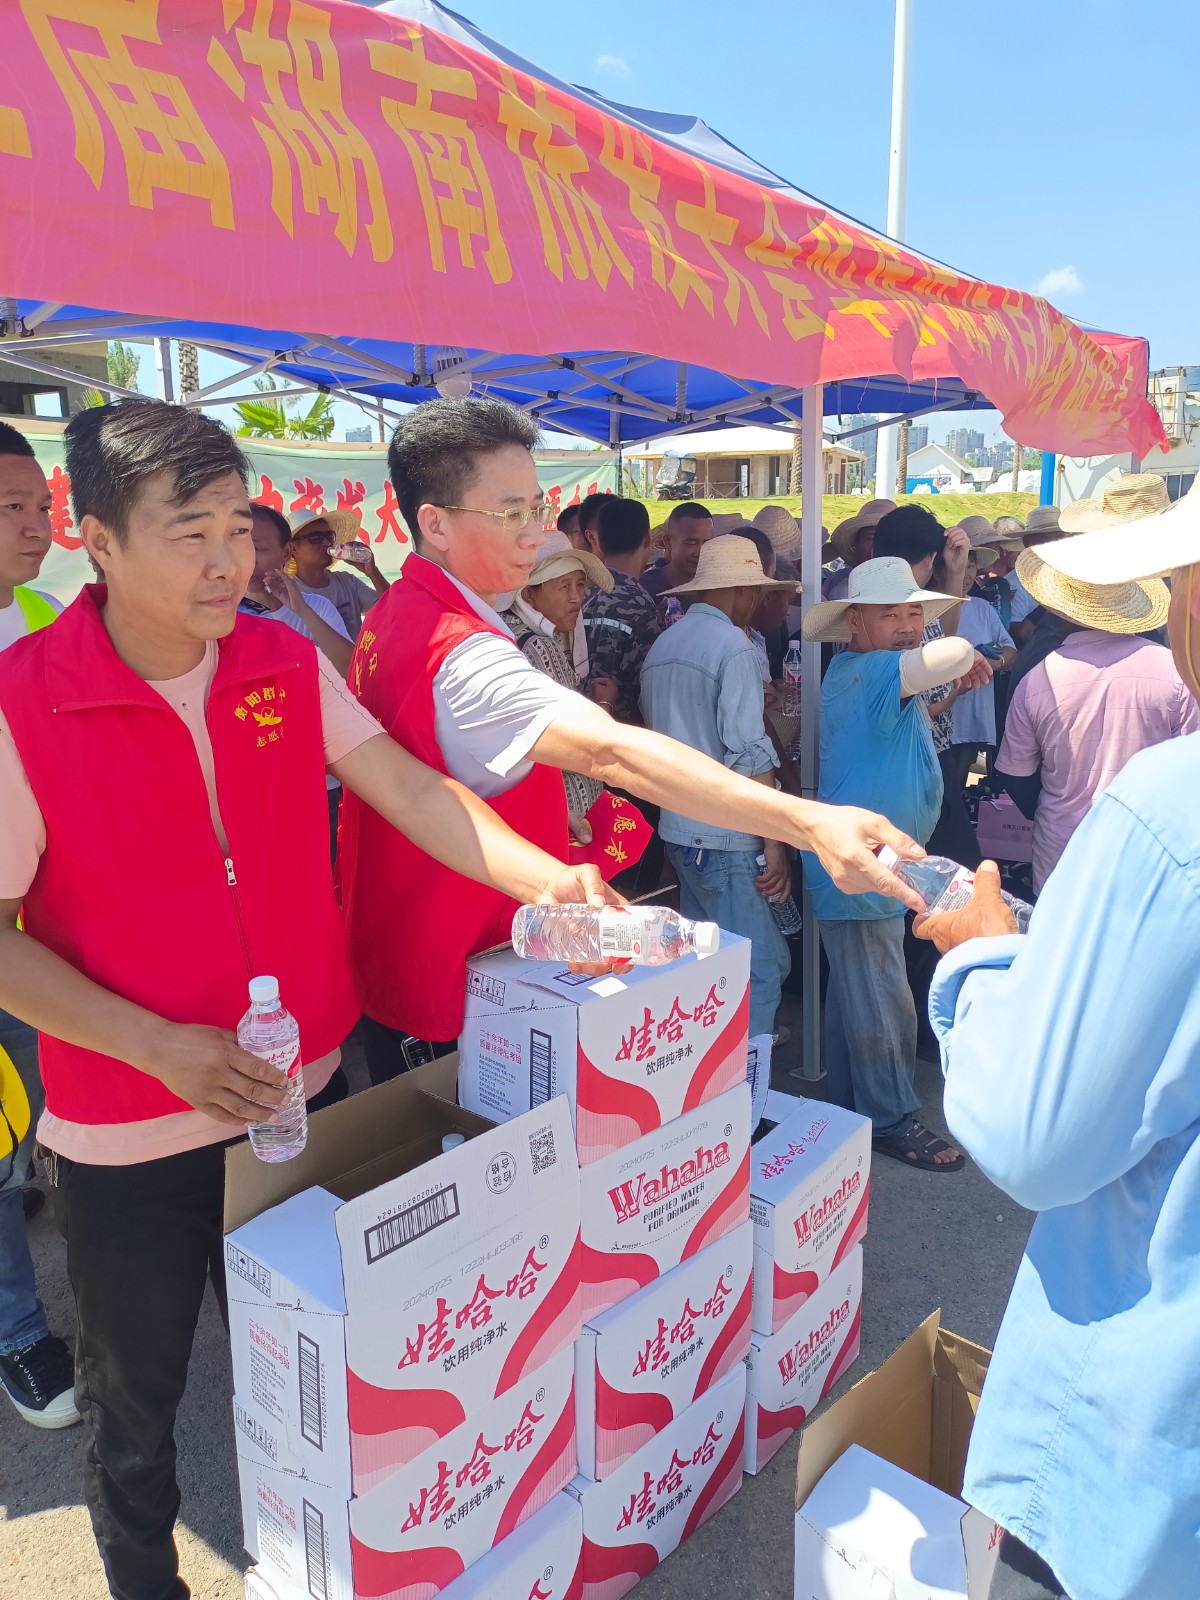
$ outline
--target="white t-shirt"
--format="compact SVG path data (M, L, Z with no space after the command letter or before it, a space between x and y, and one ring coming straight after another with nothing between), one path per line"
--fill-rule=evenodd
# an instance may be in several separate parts
M485 633L471 637L450 652L434 680L435 732L449 774L486 800L512 789L528 775L534 764L526 757L543 732L562 714L579 711L579 694L538 671L518 648L511 632L498 613L446 571L446 575L482 620L506 635L501 639ZM410 554L409 561L424 559Z
M23 612L15 597L10 605L0 610L0 652L26 635L30 631ZM56 613L61 613L64 608L63 604L54 597L39 590L32 591L52 606Z

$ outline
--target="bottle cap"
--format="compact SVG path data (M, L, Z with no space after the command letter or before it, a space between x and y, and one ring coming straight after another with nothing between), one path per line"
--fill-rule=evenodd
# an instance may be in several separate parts
M445 1153L465 1143L466 1141L466 1136L459 1132L451 1132L444 1135L441 1142L442 1153Z
M877 859L884 868L890 871L895 871L901 859L892 847L881 845L876 852Z
M714 922L699 921L693 925L693 942L697 956L702 959L717 953L720 945L720 927Z
M252 1003L262 1004L279 1000L279 986L278 979L273 976L259 976L250 980L249 987L249 997Z

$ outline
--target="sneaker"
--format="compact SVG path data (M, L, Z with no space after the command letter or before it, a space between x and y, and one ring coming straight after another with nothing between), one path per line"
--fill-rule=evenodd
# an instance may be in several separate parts
M35 1427L52 1430L67 1427L81 1421L74 1400L74 1374L72 1357L63 1339L48 1335L24 1350L0 1356L0 1386L20 1415Z

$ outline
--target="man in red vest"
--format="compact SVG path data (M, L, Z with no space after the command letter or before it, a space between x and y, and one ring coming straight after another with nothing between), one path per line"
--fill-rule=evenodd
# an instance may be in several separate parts
M142 401L82 414L67 429L67 460L78 530L107 584L88 587L56 622L0 655L0 1005L39 1030L46 1106L38 1134L48 1150L77 1309L76 1400L83 1418L85 1490L111 1593L118 1600L182 1600L172 1528L179 1508L173 1429L207 1277L223 1303L222 1222L224 1144L281 1102L281 1073L238 1048L234 1031L253 975L273 973L298 1024L309 1105L344 1094L338 1049L360 1014L329 870L326 771L369 804L381 827L398 827L502 896L604 899L597 873L570 870L512 833L470 792L424 767L387 737L310 642L268 620L237 613L255 562L245 457L222 426L193 410Z
M531 667L497 612L498 598L523 588L537 559L545 513L532 454L538 428L526 415L500 400L438 400L415 408L398 426L389 451L389 475L417 549L366 618L351 665L350 687L393 738L429 765L461 780L531 841L561 855L569 846L560 769L575 771L706 823L817 851L836 882L849 892L880 890L919 910L918 898L876 860L874 847L891 842L902 855L921 853L880 815L792 798L774 789L773 773L754 781L664 736L614 720L598 706ZM493 890L469 883L414 841L402 839L365 805L348 796L343 811L341 867L343 894L371 1077L378 1082L404 1069L403 1034L448 1042L460 1033L465 997L464 957L509 938L514 902Z

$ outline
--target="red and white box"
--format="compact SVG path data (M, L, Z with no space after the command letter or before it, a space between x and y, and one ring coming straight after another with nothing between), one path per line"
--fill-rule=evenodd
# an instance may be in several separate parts
M348 1497L367 1491L572 1344L580 1325L579 1172L566 1104L561 1099L500 1128L492 1128L344 1204L323 1188L304 1189L226 1236L237 1434L276 1465Z
M868 1217L871 1140L871 1121L846 1109L820 1101L797 1099L795 1110L754 1145L751 1151L751 1214L755 1229L755 1260L751 1325L758 1334L776 1333L865 1236Z
M637 1141L581 1168L583 1320L589 1321L693 1256L743 1223L749 1215L750 1091L745 1082Z
M743 1360L749 1351L753 1228L748 1221L584 1327L576 1345L577 1448L580 1474L600 1481L610 1475Z
M746 1374L742 1363L604 1481L597 1483L578 1477L568 1488L583 1507L583 1600L619 1600L735 1495L743 1482L744 1419Z
M752 1335L748 1368L745 1453L745 1471L756 1474L802 1425L854 1363L860 1353L863 1262L863 1249L857 1245L840 1265L775 1335Z
M467 1005L460 1047L459 1098L463 1107L501 1123L562 1093L570 1103L581 1166L596 1162L746 1080L749 1009L749 942L723 932L719 951L706 959L688 957L665 967L640 967L621 977L590 978L570 973L556 963L523 961L510 950L476 958L468 964Z
M431 1600L563 1490L575 1474L573 1352L564 1350L362 1496L354 1498L276 1468L239 1440L239 1466L245 1543L263 1579L285 1597L319 1595L325 1600Z
M565 1491L554 1496L548 1503L441 1592L441 1600L582 1600L582 1510L577 1500Z

